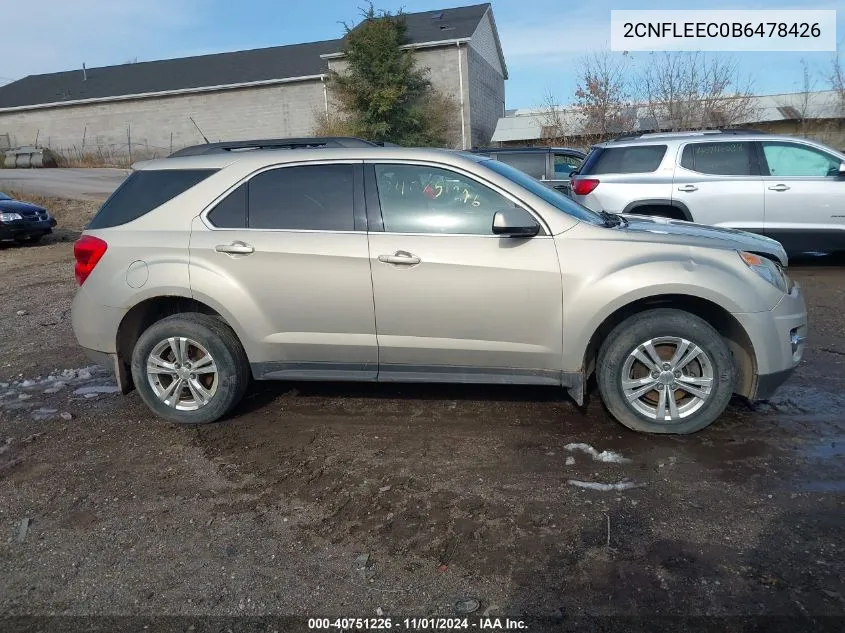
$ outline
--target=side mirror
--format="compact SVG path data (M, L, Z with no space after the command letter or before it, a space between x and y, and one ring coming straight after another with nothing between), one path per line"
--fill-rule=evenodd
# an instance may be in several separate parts
M506 237L535 237L540 231L540 225L537 221L526 209L518 207L497 211L493 219L492 230L494 234Z

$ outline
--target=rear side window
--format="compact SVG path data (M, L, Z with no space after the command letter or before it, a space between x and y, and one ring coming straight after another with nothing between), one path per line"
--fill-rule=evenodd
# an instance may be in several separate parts
M711 142L709 143L691 143L684 148L681 161L681 166L687 169L704 174L717 175L744 176L753 175L752 158L753 154L751 142Z
M667 149L667 145L646 145L642 146L608 147L594 149L585 160L580 171L580 175L619 174L647 173L656 171L662 161Z
M541 179L545 177L546 171L546 162L547 154L544 152L531 153L527 152L515 152L511 153L497 153L497 160L512 166L537 179Z
M354 230L353 200L354 196L354 166L350 164L313 165L278 168L260 173L249 181L248 192L248 228L261 229L346 231Z
M208 219L215 227L222 228L230 228L235 229L247 227L247 184L242 184L216 205L208 214Z
M135 220L191 188L214 173L214 169L166 170L141 170L133 172L108 199L88 225L86 229L100 229L118 226Z

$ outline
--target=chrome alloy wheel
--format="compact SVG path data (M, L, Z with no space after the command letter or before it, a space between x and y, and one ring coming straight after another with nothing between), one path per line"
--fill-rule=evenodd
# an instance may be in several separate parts
M627 357L621 370L621 385L626 400L636 411L652 420L672 423L677 422L693 414L704 406L710 397L714 387L714 375L712 362L704 351L689 340L679 337L660 337L648 340L637 346Z
M196 341L183 337L171 337L159 342L151 351L146 362L146 372L149 383L156 396L168 406L181 411L191 411L199 409L209 403L217 391L219 380L218 369L214 360L208 351Z

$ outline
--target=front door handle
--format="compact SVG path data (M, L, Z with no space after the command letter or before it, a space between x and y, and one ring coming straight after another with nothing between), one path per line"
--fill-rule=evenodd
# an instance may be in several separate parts
M781 192L786 191L790 189L790 187L784 184L779 184L772 186L768 187L769 190L774 191Z
M679 187L678 186L678 191L685 192L693 192L698 190L699 189L695 185L689 184Z
M215 251L220 253L245 255L253 253L255 248L251 245L241 241L235 241L228 244L222 244L215 246Z
M384 263L400 265L415 265L421 262L420 258L406 251L395 251L393 255L378 255L378 261Z

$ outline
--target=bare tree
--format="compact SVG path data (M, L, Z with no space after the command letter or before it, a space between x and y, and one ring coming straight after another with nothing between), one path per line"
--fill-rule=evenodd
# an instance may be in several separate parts
M558 104L557 100L552 92L548 91L545 95L540 110L541 112L539 117L541 128L540 138L542 144L551 146L570 145L570 137L565 119L566 113Z
M717 57L708 57L698 52L671 53L667 52L661 56L653 55L641 77L649 114L655 120L655 127L665 130L686 130L713 127L729 127L747 120L752 116L754 107L751 81L741 78L736 60Z
M831 89L836 92L839 112L841 115L845 115L845 67L843 64L842 57L837 53L832 60L830 73L828 78Z
M779 105L782 114L787 118L793 118L797 121L799 134L804 137L807 137L810 130L810 122L813 117L812 106L812 94L815 87L815 83L806 60L802 58L801 63L802 69L802 90L792 99L786 100Z
M575 105L580 115L583 136L589 137L590 142L602 141L617 134L634 131L637 119L632 97L634 89L631 83L632 76L630 59L627 52L618 57L606 51L592 53L582 58L579 63L579 83L575 93Z

